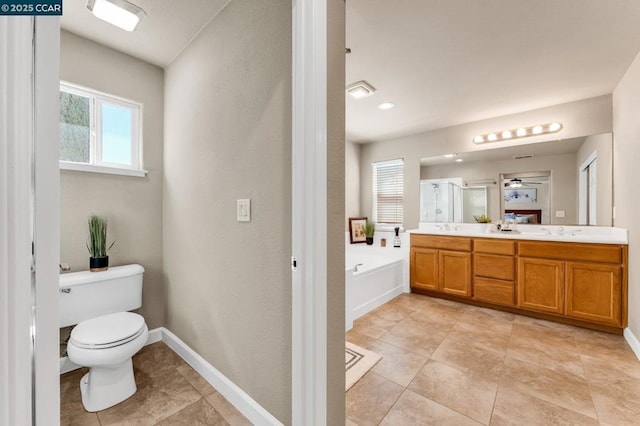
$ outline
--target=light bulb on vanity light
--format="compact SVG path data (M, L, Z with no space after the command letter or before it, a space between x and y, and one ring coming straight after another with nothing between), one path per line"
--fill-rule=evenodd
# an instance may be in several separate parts
M502 139L508 139L512 138L512 132L509 130L506 130L501 133Z
M537 135L542 133L543 131L543 127L539 125L532 127L532 134Z
M516 130L516 134L519 138L520 137L526 136L527 132L528 131L524 128L519 128Z

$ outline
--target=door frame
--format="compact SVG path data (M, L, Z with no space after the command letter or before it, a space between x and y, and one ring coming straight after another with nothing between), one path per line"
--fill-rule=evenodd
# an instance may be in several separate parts
M293 94L292 109L292 266L292 425L325 425L327 416L327 181L327 0L293 0Z
M2 118L15 127L10 136L2 140L1 150L11 153L2 164L7 169L0 171L7 185L0 188L0 199L5 206L0 214L0 226L8 231L1 240L0 263L6 271L0 279L1 307L7 305L0 330L2 347L9 350L0 350L0 371L9 378L0 388L0 423L45 426L59 424L58 308L57 303L59 247L58 94L59 81L60 31L59 17L0 17L0 31L8 33L20 25L22 36L5 38L8 43L2 46L16 60L6 82L9 87L18 88L20 96L11 96L11 91L4 91L7 110L1 111ZM10 389L10 395L5 394L5 389Z

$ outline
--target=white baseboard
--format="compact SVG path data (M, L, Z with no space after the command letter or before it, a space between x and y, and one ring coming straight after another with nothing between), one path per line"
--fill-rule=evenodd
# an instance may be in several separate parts
M192 367L247 418L255 425L281 425L283 424L261 406L240 388L193 350L175 335L164 327L160 327L149 331L149 337L145 346L162 341ZM73 363L66 357L61 357L60 362L60 375L83 367Z
M148 340L145 346L148 345L158 342L163 340L163 332L162 334L163 329L164 328L160 327L149 331Z
M632 349L637 358L640 360L640 342L631 330L631 329L627 327L627 328L624 329L624 336L626 340Z
M281 425L283 424L261 406L240 388L167 329L162 328L162 340L187 363L192 367L247 418L255 425Z

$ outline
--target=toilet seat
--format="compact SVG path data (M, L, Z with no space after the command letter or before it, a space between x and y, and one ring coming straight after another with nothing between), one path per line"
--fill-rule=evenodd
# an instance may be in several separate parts
M137 314L129 312L119 312L84 321L79 324L72 330L69 343L78 348L87 349L106 349L111 348L125 344L137 338L147 330L144 318Z

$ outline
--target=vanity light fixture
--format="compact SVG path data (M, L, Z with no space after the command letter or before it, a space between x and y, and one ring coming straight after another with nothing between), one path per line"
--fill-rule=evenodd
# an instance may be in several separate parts
M127 31L134 31L146 14L143 9L125 0L87 0L87 7L96 17L102 20Z
M350 85L346 88L346 92L355 99L361 99L372 95L375 93L375 89L371 85L364 81L360 81Z
M511 129L498 132L492 132L482 135L478 135L473 138L473 142L476 144L487 142L492 142L532 136L537 136L545 134L557 133L563 128L562 124L557 122L548 124L538 125L527 127L522 127L515 129Z
M395 104L391 102L386 102L379 104L377 108L381 110L388 110L394 108Z

